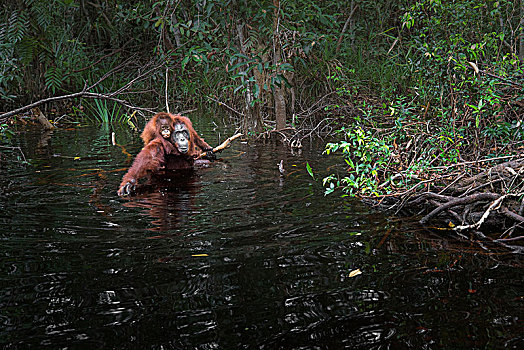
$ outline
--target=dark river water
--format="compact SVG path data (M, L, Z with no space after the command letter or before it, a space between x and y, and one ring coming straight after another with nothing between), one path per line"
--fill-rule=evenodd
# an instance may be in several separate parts
M321 178L337 168L338 161L323 156L321 144L304 148L301 155L293 155L277 142L257 143L237 142L221 154L223 160L153 187L146 187L132 198L118 198L115 191L132 159L110 141L114 131L117 143L134 156L142 147L138 134L123 126L94 126L58 129L47 135L36 129L23 129L10 141L0 140L0 345L5 348L232 349L418 349L523 348L523 277L520 258L500 251L489 254L477 245L458 241L444 233L430 233L417 227L414 220L389 217L356 201L348 201L337 195L324 196ZM213 131L206 122L195 120L195 126L213 146L233 133ZM282 159L288 174L281 179L277 164ZM306 161L312 166L316 181L306 172Z

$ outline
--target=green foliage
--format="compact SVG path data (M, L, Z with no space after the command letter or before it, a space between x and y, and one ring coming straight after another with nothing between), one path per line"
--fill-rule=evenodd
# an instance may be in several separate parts
M307 161L306 163L306 169L309 175L315 180L315 177L312 169L309 163Z
M315 52L322 53L323 45L327 39L325 30L331 30L334 25L335 15L331 13L329 9L323 8L309 2L285 2L285 6L281 5L278 12L274 7L275 1L264 1L252 6L238 2L238 9L228 7L228 16L235 18L238 13L243 14L233 23L225 24L234 28L234 32L226 35L235 34L230 39L229 43L235 43L237 34L241 33L243 41L240 45L234 45L224 50L224 58L227 63L227 72L232 83L222 87L224 91L230 92L235 96L253 95L248 101L253 108L256 104L267 105L272 102L270 96L277 88L292 87L289 79L297 70L298 64L302 67L301 72L308 69L307 56ZM220 21L219 17L214 20ZM278 21L279 27L275 26Z
M288 63L280 63L276 65L271 62L263 58L263 53L254 57L249 57L241 53L236 53L230 59L230 66L228 70L231 75L231 79L236 82L234 84L225 86L224 89L233 89L233 94L242 93L246 93L249 89L253 94L255 99L251 102L253 106L256 102L264 102L261 98L263 92L272 92L276 87L291 86L285 76L285 72L294 72L294 67ZM259 81L253 73L254 70L257 70L258 75L263 77L263 81Z
M407 46L411 53L405 64L416 77L416 88L424 104L429 101L436 106L466 105L475 106L474 111L476 123L479 127L484 114L482 109L487 98L491 107L499 103L496 98L500 96L501 81L492 77L482 78L475 73L469 61L488 71L495 72L503 77L517 76L522 73L515 52L503 53L508 39L512 37L515 44L519 33L511 31L512 26L518 23L517 16L505 18L505 13L511 13L514 5L511 1L488 2L475 0L461 1L441 1L425 0L415 2L402 17L402 24L406 32ZM483 102L476 96L483 96ZM500 22L510 24L500 26Z
M44 75L46 88L53 94L60 88L62 84L63 74L61 69L60 68L52 67L48 67L48 68Z
M351 195L361 194L366 195L377 194L379 181L378 182L379 173L383 173L384 169L388 165L391 154L390 148L385 141L377 138L368 130L366 130L359 125L349 129L343 128L338 132L343 134L345 139L336 143L327 143L325 153L330 154L337 151L341 152L347 165L347 169L348 175L339 180L332 175L327 177L323 181L324 185L329 184L329 186L326 190L326 194L332 193L335 188L334 183L338 186L343 185L344 191Z
M10 85L14 83L19 83L21 79L18 73L17 61L14 50L15 46L21 42L24 37L26 30L27 16L24 12L14 11L5 16L7 20L0 22L0 101L5 100L11 100L15 97L10 90Z
M492 140L502 137L508 142L522 140L521 118L507 114L510 99L506 95L507 81L519 81L524 70L516 55L517 42L522 30L516 1L451 0L322 2L295 0L248 2L244 1L212 0L197 2L160 1L156 2L122 0L85 2L69 0L20 0L8 2L0 7L0 103L14 107L38 98L81 90L120 66L104 80L105 89L114 91L131 80L152 59L151 66L158 66L147 78L132 84L135 94L125 95L138 105L164 95L166 70L168 74L168 93L176 107L192 103L204 105L211 97L240 111L248 102L257 114L267 116L273 106L273 93L278 88L295 88L295 109L304 111L319 101L323 103L336 95L337 101L324 105L323 113L314 117L354 118L339 111L342 105L358 105L361 100L373 100L374 110L363 108L358 125L347 125L353 131L358 126L368 132L391 122L394 132L386 144L395 139L397 143L409 141L412 126L429 122L438 129L425 139L424 145L431 155L455 161L463 154L465 145L462 141L472 130ZM94 119L106 121L113 119L114 106L92 103ZM123 70L121 64L132 55L133 59ZM523 100L521 93L510 97L514 101ZM483 72L475 73L472 64Z
M13 137L14 133L9 127L7 124L2 123L1 125L0 123L0 139L10 139Z
M93 103L86 103L87 107L90 112L85 116L90 123L97 124L124 123L128 123L130 118L130 117L125 114L121 113L121 106L113 102L109 104L107 100L95 99ZM109 107L110 104L113 107Z
M145 9L144 4L131 5L124 1L117 1L110 7L106 1L100 4L92 2L84 3L80 7L77 1L65 0L56 0L44 1L24 0L2 5L0 12L0 103L26 103L44 95L54 95L81 89L92 76L97 80L105 73L119 64L120 55L110 55L111 59L103 59L109 51L119 49L131 38L139 42L146 36L149 41L152 33L144 29L143 23L148 21L146 12L136 13ZM125 71L114 77L122 81L125 77ZM132 19L133 23L125 22Z
M514 82L521 84L524 67L517 57L519 36L523 29L519 27L520 13L518 1L485 1L475 0L459 1L422 0L414 2L362 2L360 9L360 20L368 13L375 12L366 23L356 20L353 29L353 36L348 32L348 39L354 44L354 48L342 46L341 55L345 60L329 67L328 82L340 97L357 99L367 91L372 95L373 105L362 106L359 116L338 116L350 120L341 132L344 140L327 145L326 153L340 150L348 167L346 177L330 175L325 178L328 193L340 186L351 195L385 194L396 188L415 184L421 176L438 166L446 166L472 157L478 159L480 154L489 155L492 149L509 147L524 140L521 114L517 103L524 100L524 92ZM336 113L339 106L334 104L325 108L331 115ZM368 37L358 34L367 29Z
M41 95L41 91L33 91L45 87L52 95L62 89L64 84L65 72L78 67L85 57L72 38L72 29L75 25L73 17L63 15L75 10L75 5L67 1L38 1L24 0L25 5L18 8L14 4L0 9L0 18L7 18L0 27L0 60L1 64L0 93L0 100L11 101L15 98L20 98L27 92ZM30 91L24 91L23 86L29 87ZM43 77L42 81L38 81L39 77Z

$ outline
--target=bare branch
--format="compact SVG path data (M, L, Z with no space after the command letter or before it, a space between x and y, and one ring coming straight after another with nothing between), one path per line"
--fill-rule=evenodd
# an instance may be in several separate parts
M66 99L81 98L101 99L114 101L130 109L154 113L154 109L138 107L133 105L128 101L112 97L111 94L105 94L95 93L84 91L75 93L43 99L33 103L6 113L0 115L0 121L3 121L10 117L24 112L33 108L49 102L52 102Z
M225 107L235 113L243 117L246 116L243 113L238 111L222 102L211 97L210 96L206 96L208 99L217 103L220 105Z
M478 201L485 200L495 200L501 197L500 195L491 193L478 193L480 194L475 194L467 197L454 199L436 208L420 220L420 223L423 224L427 223L430 219L446 209L459 205L467 204Z
M67 99L84 98L110 100L120 104L130 109L152 113L154 113L154 110L135 106L126 100L114 97L127 91L136 82L149 76L161 67L161 64L154 65L150 62L144 66L149 68L139 73L139 74L117 90L109 93L98 93L90 91L102 83L106 79L117 72L122 70L130 65L136 58L132 57L103 75L100 79L90 86L85 85L83 90L75 93L51 97L43 99L25 106L0 115L0 121L5 121L10 117L27 111L43 104Z
M490 214L492 210L496 209L506 197L506 195L503 195L498 198L491 203L491 204L481 217L476 223L469 225L460 225L455 227L454 230L457 231L461 231L473 229L476 230L481 226ZM474 195L477 196L479 195Z

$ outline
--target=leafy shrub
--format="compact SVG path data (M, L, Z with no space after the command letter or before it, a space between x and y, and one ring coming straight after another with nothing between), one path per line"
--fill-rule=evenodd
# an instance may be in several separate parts
M379 174L383 175L384 171L388 164L391 153L390 148L384 140L376 139L369 130L366 130L360 126L349 128L343 128L337 132L344 134L345 139L336 143L327 143L325 153L329 155L334 152L341 151L348 168L347 169L348 175L338 180L333 174L323 179L324 187L327 183L329 186L326 190L326 194L332 193L336 187L343 186L345 192L351 195L363 194L364 195L377 194L379 181Z

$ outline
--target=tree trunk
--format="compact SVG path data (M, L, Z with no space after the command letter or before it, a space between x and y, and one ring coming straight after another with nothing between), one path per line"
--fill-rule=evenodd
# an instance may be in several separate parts
M524 63L524 0L520 0L520 35L519 54L519 58L521 63Z
M173 12L171 16L171 25L173 29L174 36L176 45L177 48L181 46L181 34L178 25L177 26L178 22L175 13Z
M281 86L275 86L273 95L275 107L274 108L276 124L276 130L280 130L286 128L286 109L285 90L285 86L283 82L281 82ZM278 38L276 40L275 54L274 58L275 66L278 66L281 62L281 53L280 44Z
M286 128L286 103L284 93L284 87L276 87L274 92L275 108L276 130L280 130Z
M251 85L248 81L244 94L245 99L244 114L245 116L242 122L242 129L245 135L251 132L259 133L263 128L263 121L260 112L259 107L259 103L254 102L254 98ZM247 55L246 49L244 43L244 24L237 24L237 29L240 45L240 49L243 54ZM254 74L251 71L249 74L250 75Z
M280 130L286 128L286 110L285 87L282 81L280 87L275 85L274 90L275 115L276 125L276 130ZM273 0L274 10L273 42L274 56L274 64L277 68L278 73L278 66L282 63L279 30L280 1L281 0Z

